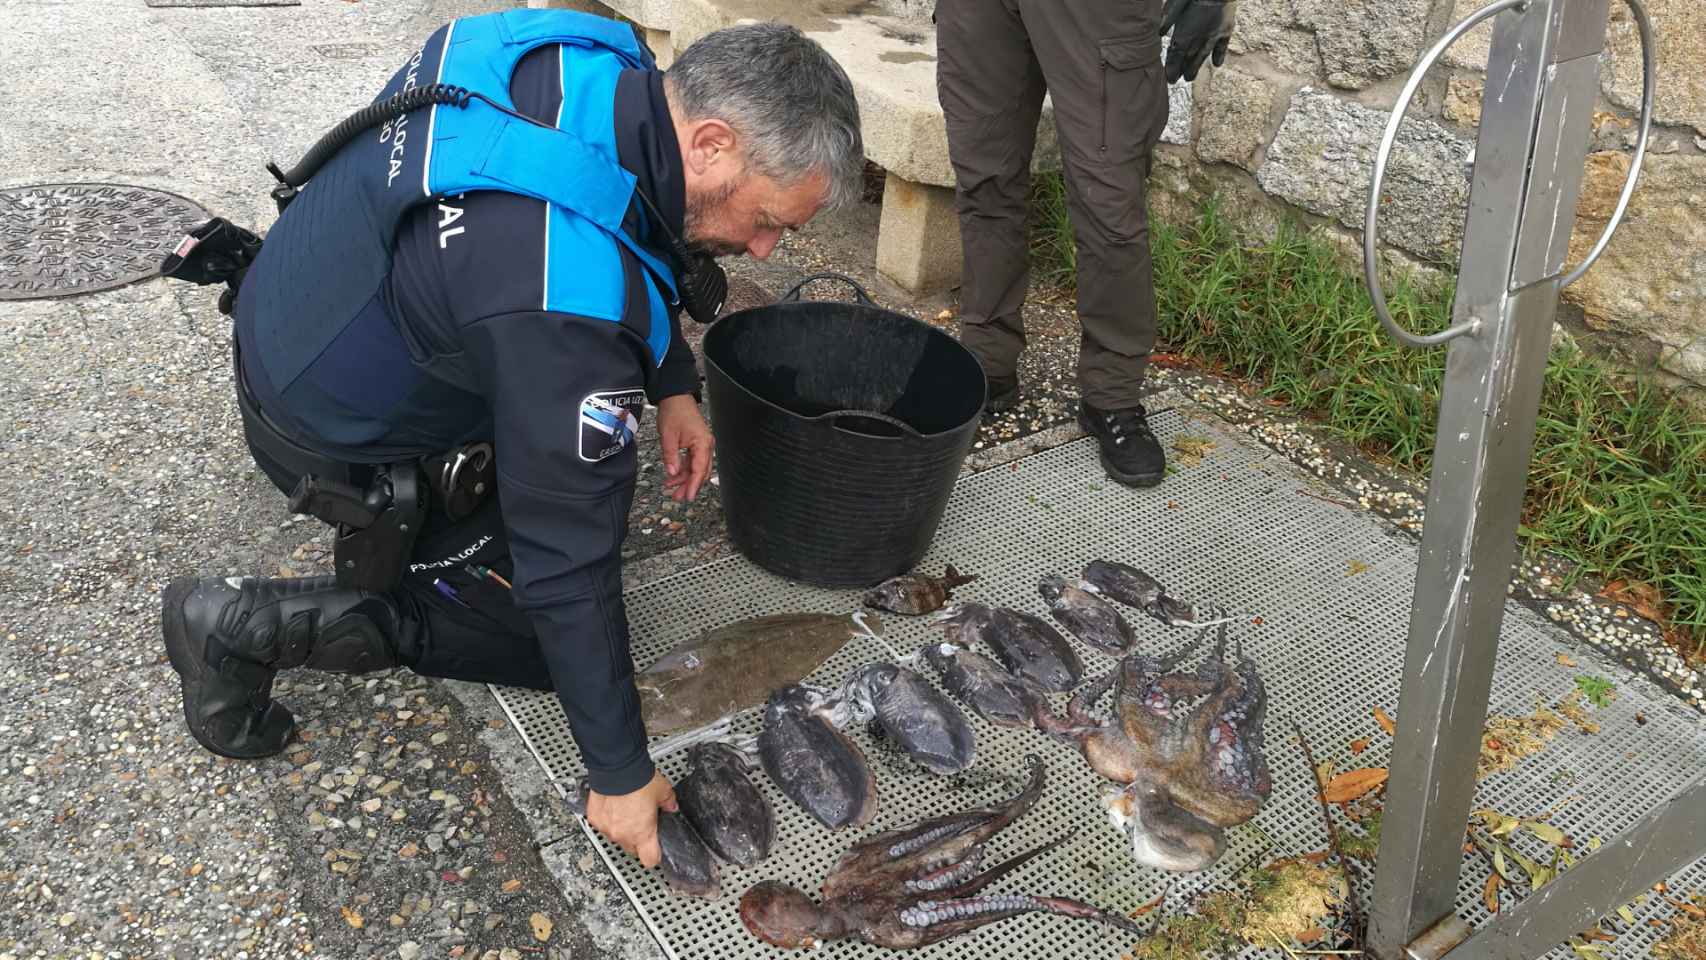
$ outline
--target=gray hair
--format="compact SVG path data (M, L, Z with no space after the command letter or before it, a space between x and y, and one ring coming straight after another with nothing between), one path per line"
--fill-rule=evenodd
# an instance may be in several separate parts
M782 21L731 26L705 35L679 54L665 74L672 103L686 121L713 118L725 121L745 143L745 156L755 171L787 186L814 174L827 179L826 208L839 207L860 193L864 160L859 111L848 75L821 45Z

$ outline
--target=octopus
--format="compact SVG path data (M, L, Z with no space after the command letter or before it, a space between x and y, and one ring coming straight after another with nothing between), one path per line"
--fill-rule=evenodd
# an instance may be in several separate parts
M1176 669L1204 642L1202 635L1168 658L1128 655L1115 669L1081 689L1068 703L1066 720L1046 710L1035 713L1036 725L1048 734L1078 747L1093 770L1120 788L1108 790L1102 798L1113 824L1129 836L1134 858L1141 864L1175 872L1202 870L1216 861L1225 850L1224 830L1253 818L1270 793L1272 783L1262 747L1266 689L1253 661L1236 649L1236 666L1226 664L1227 626L1221 623L1213 653L1193 673ZM1112 686L1114 716L1105 720L1092 715L1093 708Z
M1045 768L1037 755L1026 757L1031 781L1020 793L1002 804L924 820L911 826L879 833L852 846L842 855L821 886L821 903L799 889L771 880L754 885L742 895L738 914L750 933L769 944L786 948L814 947L823 942L851 937L892 950L922 947L1018 915L1041 912L1103 923L1135 935L1144 932L1126 916L1064 897L983 893L991 883L1070 839L1070 833L983 870L987 842L1033 807L1044 790Z

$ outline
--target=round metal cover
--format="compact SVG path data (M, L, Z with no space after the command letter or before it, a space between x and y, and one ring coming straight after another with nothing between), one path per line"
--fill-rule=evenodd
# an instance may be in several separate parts
M155 189L123 184L73 183L33 185L0 189L0 300L46 299L71 296L122 286L158 275L161 262L189 229L211 217L204 209L184 197Z

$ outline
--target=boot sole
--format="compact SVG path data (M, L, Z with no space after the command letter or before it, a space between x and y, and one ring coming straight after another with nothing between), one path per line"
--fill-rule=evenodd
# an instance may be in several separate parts
M186 726L194 739L211 753L231 759L249 760L275 755L280 751L245 752L231 750L210 740L195 719L197 711L196 692L210 673L199 655L191 649L188 631L183 615L184 602L198 584L197 578L181 578L169 584L163 594L162 627L168 658L180 679L181 696Z
M1129 487L1146 488L1158 486L1165 477L1165 466L1160 471L1147 473L1130 473L1119 470L1111 461L1102 447L1092 425L1081 411L1078 417L1078 424L1085 434L1097 442L1099 459L1104 471L1109 478Z

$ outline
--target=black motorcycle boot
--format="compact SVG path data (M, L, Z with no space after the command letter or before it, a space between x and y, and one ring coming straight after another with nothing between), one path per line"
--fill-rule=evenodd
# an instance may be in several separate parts
M195 739L215 754L240 759L270 756L282 750L295 728L291 712L270 698L277 670L301 666L348 674L395 667L402 662L397 653L399 626L396 604L382 595L339 588L334 577L283 579L189 577L173 581L164 592L162 622L168 657L180 677L186 722Z
M1097 439L1100 449L1100 460L1108 477L1127 486L1146 487L1158 485L1164 477L1166 464L1165 452L1147 422L1147 414L1141 403L1134 408L1112 411L1103 411L1081 401L1078 421L1084 431Z

